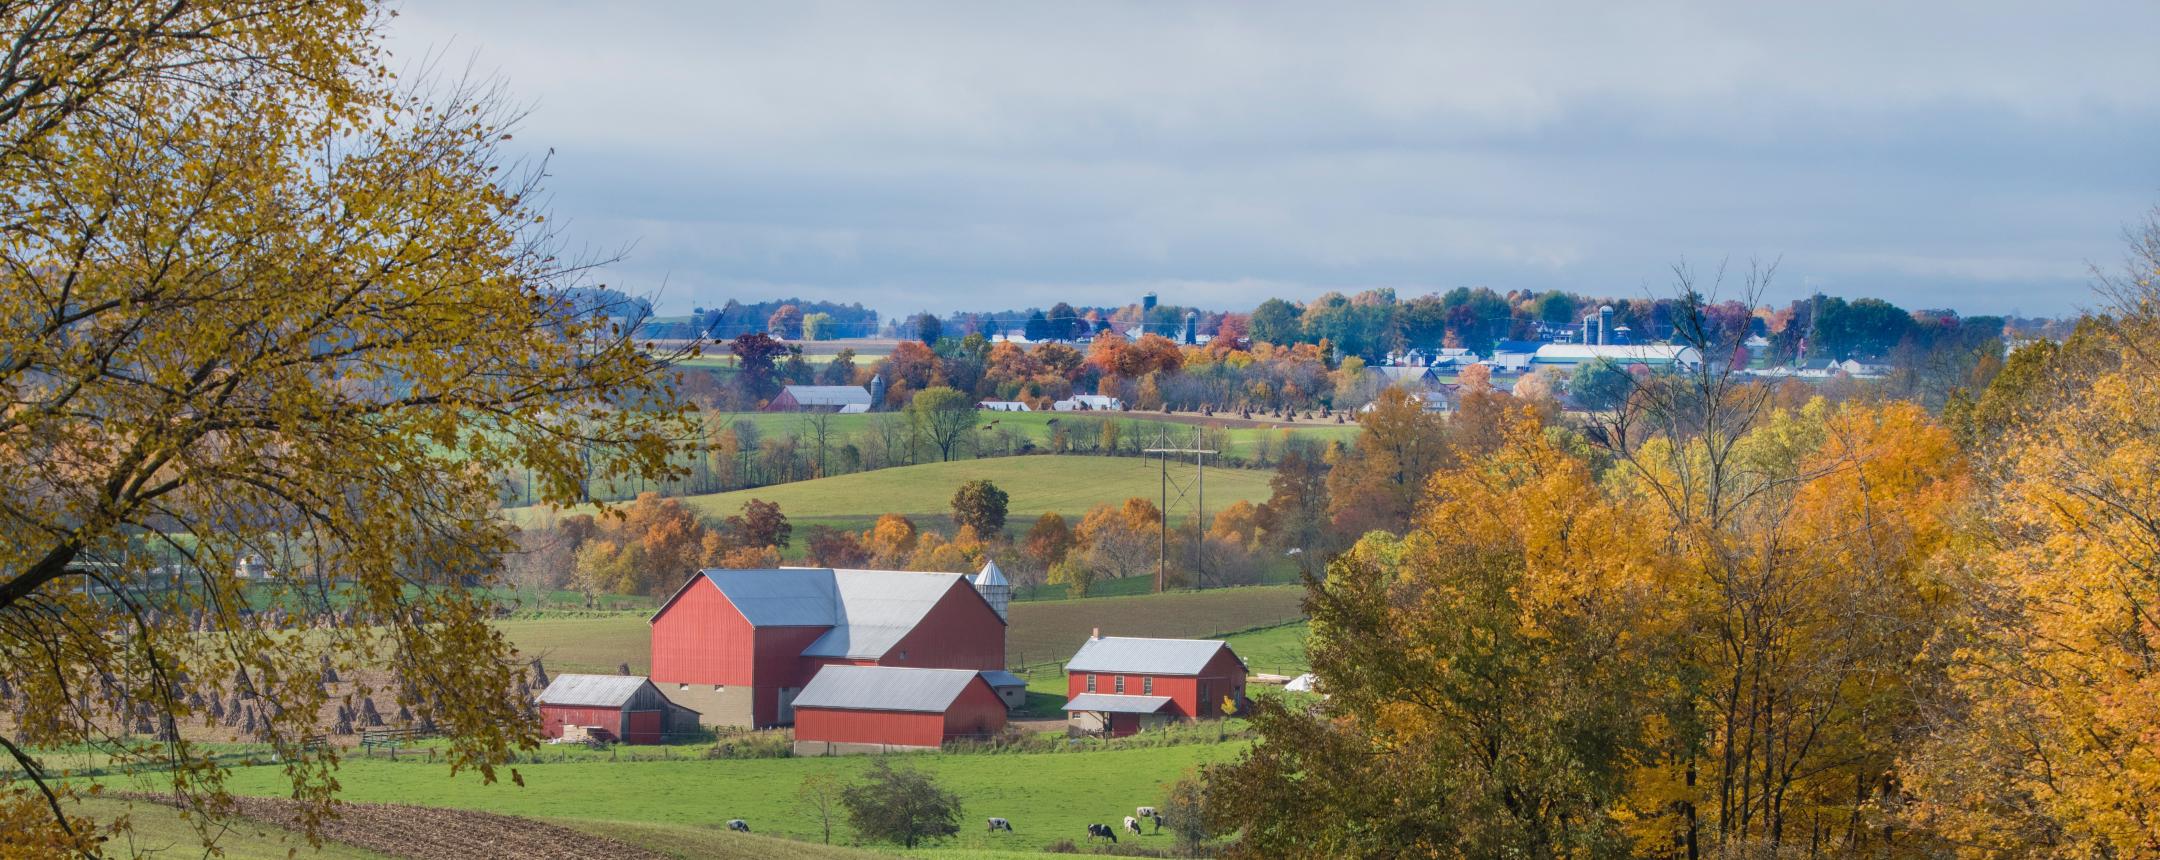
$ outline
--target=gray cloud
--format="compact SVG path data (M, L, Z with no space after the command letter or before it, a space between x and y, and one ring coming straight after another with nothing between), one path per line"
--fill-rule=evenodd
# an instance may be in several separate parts
M636 243L608 279L635 290L660 290L667 309L792 293L861 301L889 312L1126 300L1148 288L1180 301L1225 306L1369 285L1412 291L1468 284L1628 293L1661 288L1671 261L1782 255L1784 295L1817 289L1979 311L2063 312L2083 302L2087 262L2114 260L2120 227L2160 197L2160 57L2148 49L2160 9L2148 3L2032 4L1327 4L631 4L463 2L407 6L393 26L394 48L498 73L534 107L520 140L554 147L554 207L576 237L604 247Z

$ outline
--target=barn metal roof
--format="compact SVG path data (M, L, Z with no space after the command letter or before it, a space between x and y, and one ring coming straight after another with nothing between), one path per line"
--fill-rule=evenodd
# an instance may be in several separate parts
M981 671L982 677L994 688L1019 686L1023 687L1027 685L1027 681L1012 673L1000 670Z
M1168 696L1140 696L1086 693L1070 699L1064 709L1069 712L1079 711L1088 712L1148 714L1158 713L1172 701Z
M648 680L644 676L577 674L561 674L555 676L549 685L536 699L537 703L547 705L606 707L620 707L630 701Z
M1176 675L1197 675L1219 651L1228 647L1222 640L1165 639L1120 637L1090 638L1066 665L1067 671L1148 673Z
M856 709L943 713L979 675L974 670L832 665L822 668L793 700L793 707Z
M798 404L806 406L843 406L857 403L867 405L871 402L870 393L862 386L788 385L783 390L794 396Z
M702 572L754 627L832 627L803 651L803 656L869 659L883 656L920 622L956 581L968 579L960 574L813 568L783 568L752 570L709 570Z

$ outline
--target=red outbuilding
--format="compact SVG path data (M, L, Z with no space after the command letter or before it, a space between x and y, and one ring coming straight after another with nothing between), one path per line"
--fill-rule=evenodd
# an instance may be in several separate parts
M668 733L686 731L698 725L696 713L671 703L645 676L564 674L557 676L536 699L546 738L563 738L570 726L581 727L583 737L636 744L660 743Z
M988 738L1005 728L1007 706L979 672L962 669L929 669L836 665L823 668L794 700L796 755L823 755L935 749L947 741L965 738Z
M980 586L968 577L955 574L813 568L707 570L692 577L652 618L652 678L670 699L697 710L705 725L755 727L794 724L794 702L820 670L830 665L979 670L1005 669L1005 620L999 609L1009 587L1001 579Z
M1121 736L1173 720L1187 721L1222 715L1225 697L1244 710L1247 667L1224 641L1096 636L1089 639L1068 663L1068 702L1066 708L1074 730Z

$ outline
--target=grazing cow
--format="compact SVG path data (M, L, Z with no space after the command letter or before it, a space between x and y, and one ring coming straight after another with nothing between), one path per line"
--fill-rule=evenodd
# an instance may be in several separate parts
M1110 826L1105 824L1096 823L1088 825L1088 838L1091 842L1097 838L1107 839L1114 844L1118 841L1116 834Z
M1007 832L1013 832L1013 829L1008 819L997 817L992 817L988 819L988 832L996 832L1001 830Z
M731 831L738 832L749 833L750 829L746 821L739 819L734 819L726 822L726 828Z
M1135 813L1136 817L1142 820L1146 820L1156 817L1157 811L1153 806L1142 806L1137 808Z
M1153 833L1159 833L1165 823L1165 818L1160 814L1156 814L1149 817L1153 824Z
M1138 819L1128 815L1124 820L1125 829L1135 836L1141 835L1141 831Z

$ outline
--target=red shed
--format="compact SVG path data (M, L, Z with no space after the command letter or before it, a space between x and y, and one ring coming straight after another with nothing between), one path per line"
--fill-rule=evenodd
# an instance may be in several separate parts
M1244 710L1247 668L1224 641L1093 636L1068 663L1068 711L1082 731L1130 734L1151 718L1189 720L1222 715L1222 702L1227 697Z
M640 676L564 674L556 676L547 688L536 698L546 738L563 738L565 726L582 726L603 739L637 744L662 742L666 734L696 725L696 714L671 703L647 678Z
M794 701L796 755L821 755L935 749L950 739L988 737L1005 728L1006 706L979 671L836 665L823 668Z
M696 709L706 725L761 727L794 724L793 702L821 668L835 664L1000 671L1005 665L1005 621L967 577L956 574L810 568L759 570L707 570L692 577L652 618L652 678L673 699Z

